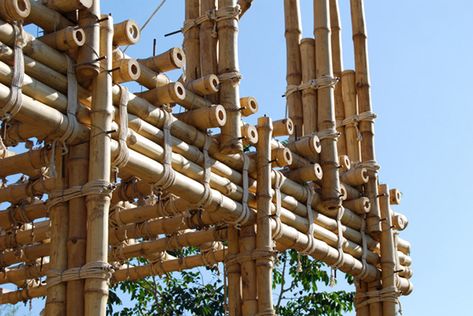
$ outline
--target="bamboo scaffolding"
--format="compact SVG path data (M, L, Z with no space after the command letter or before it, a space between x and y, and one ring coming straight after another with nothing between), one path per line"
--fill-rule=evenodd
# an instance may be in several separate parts
M317 93L315 89L310 88L302 90L302 102L303 124L303 135L311 135L317 131ZM301 66L302 70L302 83L307 83L316 78L315 61L315 40L311 38L303 38L300 43Z
M184 36L183 47L184 52L186 56L186 64L185 81L186 83L197 79L201 77L200 68L200 49L199 26L192 25L189 29L183 31ZM184 26L188 23L193 23L192 21L198 18L201 14L201 0L185 0L185 21Z
M363 0L350 0L351 13L352 19L352 28L355 56L356 86L358 104L360 113L372 113L368 60L367 47L367 39L363 4ZM380 229L380 216L377 187L377 174L375 168L373 173L371 172L369 181L366 186L367 194L371 201L372 207L368 217L368 228L370 233L379 235ZM370 119L360 121L359 128L362 137L361 146L361 154L362 162L367 162L371 164L376 164L375 158L374 141L374 119Z

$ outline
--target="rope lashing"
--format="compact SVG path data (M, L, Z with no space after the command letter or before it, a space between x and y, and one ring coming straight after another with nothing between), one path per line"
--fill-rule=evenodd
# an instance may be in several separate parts
M119 151L117 157L113 160L112 165L117 169L122 168L128 163L129 157L129 152L127 144L128 132L128 105L129 97L128 88L121 86L120 87L119 119L119 138L118 145Z
M238 82L242 80L243 77L242 77L241 73L237 71L232 71L234 72L229 72L220 74L219 73L218 78L221 84L227 81L232 81L233 84L237 84Z
M192 29L192 28L200 26L203 23L209 21L214 23L214 29L211 35L213 38L217 38L217 22L230 19L234 19L238 20L241 10L240 6L236 5L235 7L226 7L207 11L204 15L194 19L189 19L185 21L183 26L181 30L182 33L185 33Z
M376 173L379 171L380 167L380 165L374 160L369 160L367 161L359 162L354 165L354 167L358 168L363 168L367 169L370 173Z
M327 76L323 76L321 77L316 79L312 79L306 82L299 85L288 85L287 88L285 95L287 97L297 92L311 89L312 90L318 90L326 88L335 87L338 82L339 82L339 78L337 77Z
M12 227L16 227L22 224L28 223L33 221L27 216L25 209L25 204L21 204L19 205L11 206L7 209L8 213L8 217ZM17 220L17 218L18 217L21 219Z
M346 118L342 121L337 124L339 127L342 126L352 126L355 128L357 135L357 140L360 141L362 140L362 135L359 129L359 123L364 121L369 122L374 122L377 117L376 113L369 111L367 111L362 113L351 116Z
M66 270L61 272L56 270L50 269L47 274L48 276L47 283L47 287L50 287L66 282L84 279L99 279L103 280L110 281L111 278L114 271L113 266L106 262L101 261L97 261L88 263L83 266Z
M332 128L330 129L326 129L315 133L316 135L321 141L326 139L337 140L340 135L340 133L336 131L337 130Z
M245 154L243 154L243 162L242 178L243 176L242 182L243 188L242 186L243 191L242 202L242 211L239 217L234 221L229 221L228 223L234 226L238 229L248 221L250 216L250 210L248 205L249 191L249 177L248 175L250 162L250 158Z
M281 238L282 236L282 232L281 211L281 189L283 181L283 176L281 172L276 170L273 170L275 177L274 195L275 199L275 211L274 218L276 222L276 228L274 233L273 234L273 239L276 240Z
M23 48L26 44L24 37L24 32L22 24L17 22L13 22L12 25L14 32L14 45L13 49L14 53L14 64L9 96L6 102L0 109L0 118L4 121L9 121L21 110L23 97L22 92L22 87L24 80L25 69L24 60Z
M315 194L314 193L314 189L310 185L306 185L307 198L306 203L307 214L308 226L307 236L308 238L308 244L306 248L300 252L302 254L309 255L314 251L315 241L314 235L315 229L315 224L314 220L316 215L314 210L312 208L313 199Z
M361 223L361 227L360 231L362 244L362 255L361 259L362 265L362 270L358 278L361 280L365 279L368 275L368 266L367 259L368 249L367 245L366 226L366 214L362 219Z
M339 207L337 214L336 222L337 224L337 244L338 256L336 261L332 266L332 270L330 280L330 285L333 286L336 284L336 270L340 268L343 265L344 261L344 254L343 245L345 241L345 239L343 235L343 229L342 220L345 210L343 207Z
M356 305L356 310L374 303L387 302L398 303L400 307L399 297L401 294L395 286L391 286L378 291L371 291L364 293L356 293L356 297L360 299L367 298L367 299L361 302Z
M158 195L161 195L161 193L169 188L174 185L175 179L175 172L172 167L172 152L171 135L170 130L172 122L172 117L170 113L163 111L165 118L163 126L163 130L164 138L163 142L164 156L163 166L164 168L163 173L158 181L154 184L154 188L158 191Z
M73 186L64 190L60 190L52 191L50 195L47 204L48 209L53 207L60 203L64 203L76 198L87 196L95 195L110 196L114 189L115 189L115 185L105 180L94 180L89 182L82 186Z

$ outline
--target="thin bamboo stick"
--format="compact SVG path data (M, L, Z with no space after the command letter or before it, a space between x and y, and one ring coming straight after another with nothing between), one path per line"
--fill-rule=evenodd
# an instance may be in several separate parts
M288 87L291 86L300 86L302 79L301 58L299 46L301 38L301 32L300 7L299 0L284 0L286 50L287 66L286 79ZM295 128L295 132L289 139L293 141L304 135L302 133L303 122L302 117L302 100L300 91L296 91L286 96L287 108L289 118L294 122Z
M370 88L369 68L368 64L367 41L367 37L364 14L363 0L350 0L352 23L355 57L356 87L358 99L358 104L360 113L371 113L372 111ZM368 230L370 233L378 235L381 229L379 203L377 198L378 194L377 179L377 175L375 171L370 174L370 179L366 187L366 191L371 201L372 207L367 220ZM374 119L362 120L359 124L360 132L362 136L361 147L361 156L363 162L375 163L374 134Z
M243 146L241 138L241 128L240 130L241 121L239 84L240 78L238 56L238 16L226 19L221 19L217 22L218 36L218 72L221 84L219 94L219 103L223 105L227 111L227 122L221 129L221 141L220 146L222 153L227 154L243 152ZM234 9L237 4L237 0L218 0L218 8L222 10Z
M256 257L256 266L258 290L258 315L276 315L273 309L272 294L272 274L274 257L273 252L272 235L270 219L271 213L271 166L270 162L272 157L270 141L272 137L272 122L270 118L266 117L262 117L258 119L258 129L259 141L257 145L257 162L258 170L257 194L258 198L257 203L258 210L257 217L256 251L258 254Z
M111 157L110 140L107 134L102 131L111 131L113 105L111 92L112 86L112 77L106 70L112 67L112 57L113 21L110 16L101 26L100 54L107 57L100 67L105 70L99 73L94 83L94 89L91 118L92 126L90 136L90 147L89 168L89 181L101 181L110 182ZM88 229L87 238L86 263L108 262L108 215L111 196L96 193L87 196L87 225ZM85 304L85 316L105 315L108 295L108 281L103 279L86 279L84 287Z
M338 0L330 0L329 4L330 16L331 40L333 68L333 75L338 78L341 78L343 67L342 42L341 31L341 25ZM334 92L335 102L335 114L337 125L337 130L340 134L340 135L337 141L337 147L339 155L345 155L347 151L346 137L344 132L344 128L340 124L345 118L345 114L342 93L342 86L339 81L335 88Z
M333 79L330 33L329 10L329 5L328 0L314 0L314 35L316 39L316 58L317 80L325 78L329 81ZM322 180L322 198L327 208L335 209L339 207L340 203L340 188L338 164L337 139L331 136L321 139L322 150L320 156L320 163L323 170L324 176ZM318 102L317 125L319 132L324 131L332 135L335 128L335 111L334 88L330 83L328 86L317 91Z
M315 89L310 88L302 90L302 100L303 126L303 135L311 135L317 131L317 93ZM316 78L315 61L315 40L312 38L303 38L300 43L300 49L302 73L302 82L306 83Z

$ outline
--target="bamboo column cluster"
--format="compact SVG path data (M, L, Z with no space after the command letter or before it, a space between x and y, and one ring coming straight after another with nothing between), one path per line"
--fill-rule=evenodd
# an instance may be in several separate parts
M45 315L105 315L109 284L219 263L225 264L229 315L275 315L272 299L272 272L277 252L293 249L354 276L357 282L356 313L363 316L395 315L398 296L412 292L410 244L398 236L407 225L407 218L390 207L400 203L400 192L379 184L374 153L373 130L374 115L371 107L363 9L361 0L352 0L356 70L343 70L340 21L337 0L314 0L314 38L302 39L299 0L284 0L287 52L287 102L289 118L275 119L260 117L256 127L243 121L258 110L258 101L252 96L239 97L238 23L253 1L219 0L186 0L183 49L176 47L147 58L136 59L125 54L120 47L139 43L140 28L132 19L113 24L113 17L100 14L100 1L48 1L0 0L0 112L2 120L0 178L21 174L19 181L0 186L0 201L10 205L0 212L0 263L3 273L2 284L14 283L19 290L0 292L0 304L11 304L45 295ZM172 257L169 251L196 246L201 253L183 258ZM22 29L32 23L44 31L44 35L36 38ZM180 80L173 82L165 73L176 68L184 70ZM129 91L127 82L141 84L140 92ZM130 264L137 257L148 262L138 267ZM28 150L11 150L22 142ZM209 134L208 129L220 128L220 134ZM33 138L41 141L37 147L30 146ZM275 137L288 137L287 145ZM174 110L180 104L186 111Z

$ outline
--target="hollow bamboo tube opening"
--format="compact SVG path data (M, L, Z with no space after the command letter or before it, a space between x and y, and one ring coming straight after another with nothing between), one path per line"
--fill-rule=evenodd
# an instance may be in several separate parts
M52 33L50 33L39 38L38 39L51 47L61 51L65 51L83 46L85 42L85 32L80 28L72 27L70 26L62 30Z
M249 145L253 145L257 144L258 140L258 134L257 129L254 125L248 124L242 124L242 137L244 137L244 144L248 146Z
M156 56L151 57L144 59L139 59L138 61L146 66L152 70L158 72L165 72L176 69L183 68L186 62L184 51L180 48L172 48L167 51Z
M364 197L359 197L361 198L355 199L347 200L343 202L343 206L353 211L358 214L363 215L369 212L370 208L370 202L368 198Z
M185 100L186 95L186 91L184 87L180 82L175 82L141 93L137 93L138 96L143 98L151 103L155 105L159 105L171 103L179 103Z
M303 129L304 135L311 135L317 131L317 92L315 89L309 88L302 91L302 101L303 123ZM312 38L303 38L300 43L300 47L302 71L302 83L308 83L316 78L315 60L315 40Z
M114 25L114 29L113 46L123 46L136 44L139 40L141 35L140 29L136 22L130 19Z
M390 189L389 193L390 199L390 204L393 205L400 205L401 203L402 193L397 189Z
M272 296L272 272L274 263L272 234L270 218L271 214L271 166L268 162L274 157L271 152L272 123L270 118L266 117L258 118L258 127L259 141L257 147L258 180L257 185L257 193L258 197L257 204L258 211L257 218L256 252L259 254L256 258L256 262L258 298L258 314L263 315L274 315Z
M318 161L318 156L321 150L321 146L319 138L315 135L311 135L309 136L305 136L293 142L289 142L287 147L292 151L311 161Z
M358 109L356 97L355 72L351 70L342 71L341 80L342 91L344 110L346 118L355 117L355 115L359 114ZM360 137L358 133L357 125L353 124L346 124L344 133L345 133L346 140L347 154L353 162L361 162L361 150Z
M72 25L72 22L67 19L60 13L54 10L49 8L42 3L42 1L34 0L36 1L27 1L31 6L31 11L29 15L25 19L25 23L33 23L41 27L44 31L49 32L54 32L56 31Z
M117 61L113 61L112 68L113 72L112 73L114 83L120 83L134 81L138 80L141 75L141 71L140 64L136 60L132 59L122 59Z
M340 155L339 158L340 168L341 172L345 172L351 169L351 162L348 156L346 155Z
M368 172L366 168L354 168L347 171L341 175L341 181L349 185L355 186L359 186L367 183L369 179Z
M227 114L224 107L221 105L212 105L214 106L197 109L179 114L176 115L179 119L181 121L194 126L200 129L212 128L219 127L225 125L227 118Z
M23 20L28 17L31 11L31 6L30 1L24 0L0 0L0 17L5 20L9 22L17 21L19 20Z
M292 120L288 118L289 119L284 119L278 120L273 122L273 136L275 137L284 136L288 136L293 135L295 128L295 126Z
M213 74L211 74L203 77L190 82L187 84L186 88L195 93L201 96L205 96L215 94L219 91L219 81L217 76Z
M316 163L311 165L297 169L294 169L289 171L285 173L284 174L290 179L297 182L319 181L322 179L323 173L321 168L319 164Z
M275 167L284 167L289 166L292 164L293 158L291 151L287 148L276 148L278 149L273 149L271 152L272 162L272 166Z
M92 7L93 1L94 0L48 0L44 2L52 9L65 13L70 12L81 9L88 9Z
M242 116L248 117L249 116L255 114L258 110L258 103L255 97L244 97L240 99L240 104L242 109L241 112Z
M401 231L407 228L408 224L408 219L405 215L396 213L393 213L392 218L393 225L394 225L397 230Z

